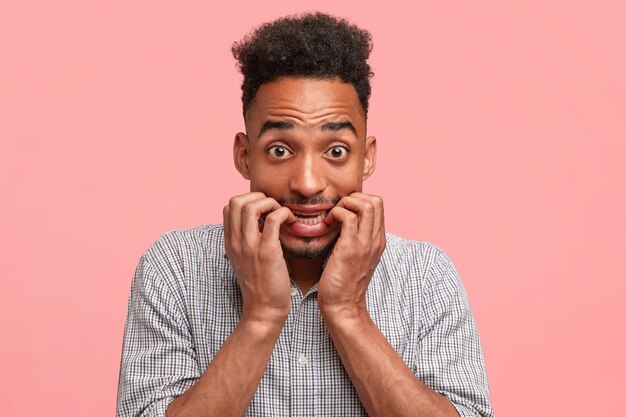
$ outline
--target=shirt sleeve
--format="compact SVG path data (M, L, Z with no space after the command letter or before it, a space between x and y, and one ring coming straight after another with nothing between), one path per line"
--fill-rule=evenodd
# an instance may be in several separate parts
M131 287L125 329L117 399L117 417L163 417L168 404L177 396L183 393L200 377L201 373L195 357L189 326L180 299L175 296L176 288L174 284L165 280L151 262L147 252L141 259L135 273Z
M479 416L484 417L493 417L493 411L490 404L488 387L482 350L476 326L465 289L452 261L444 251L439 250L428 271L424 282L421 312L421 327L418 350L414 372L421 381L450 400L461 417Z

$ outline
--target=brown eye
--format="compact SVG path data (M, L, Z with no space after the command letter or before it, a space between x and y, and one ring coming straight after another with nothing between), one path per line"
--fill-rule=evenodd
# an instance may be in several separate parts
M327 151L327 155L334 159L342 159L346 157L348 153L348 149L342 146L334 146Z
M276 146L271 146L267 151L270 155L276 158L284 158L291 155L291 153L286 147L279 145L274 145Z

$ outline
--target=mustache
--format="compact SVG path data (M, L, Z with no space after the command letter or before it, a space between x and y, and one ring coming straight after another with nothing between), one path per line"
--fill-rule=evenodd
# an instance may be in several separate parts
M305 198L297 197L293 198L279 197L275 200L282 206L289 205L298 205L302 206L313 205L336 205L341 199L338 197L329 198L321 196L314 196L310 198Z

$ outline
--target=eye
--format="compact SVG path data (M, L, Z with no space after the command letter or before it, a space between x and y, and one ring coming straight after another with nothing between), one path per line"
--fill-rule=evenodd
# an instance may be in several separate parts
M267 150L268 154L276 158L284 158L291 155L291 151L284 146L280 145L276 145L269 147Z
M329 156L334 159L343 159L348 156L348 152L349 152L347 148L343 146L334 146L325 152Z

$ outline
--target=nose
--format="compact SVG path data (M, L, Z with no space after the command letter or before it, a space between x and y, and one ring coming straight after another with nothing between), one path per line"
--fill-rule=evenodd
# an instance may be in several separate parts
M304 197L309 198L323 191L327 186L324 174L313 157L307 156L293 161L293 164L290 181L290 188L292 192L300 194Z

